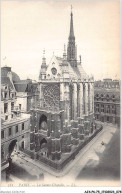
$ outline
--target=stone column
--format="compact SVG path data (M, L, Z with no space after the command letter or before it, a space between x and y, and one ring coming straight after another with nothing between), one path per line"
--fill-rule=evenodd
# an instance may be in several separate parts
M79 127L78 132L78 136L80 140L84 141L84 124L78 124L78 129Z
M71 128L70 130L71 126L67 124L69 123L67 121L63 127L63 132L61 136L61 150L63 153L67 153L71 151L71 131L70 133Z
M69 85L70 84L66 83L66 87L64 95L65 103L65 114L66 112L65 116L67 116L65 118L68 122L69 124L70 118L70 94L68 93L70 93L69 89Z
M79 130L78 125L78 121L71 121L71 128L72 142L73 145L78 145L79 143L79 139L78 132Z
M82 119L83 115L83 85L84 84L80 83L80 92L79 90L80 94L80 116Z
M93 93L92 89L93 91L92 87L92 83L90 83L90 112L92 112L92 106L93 96L92 91Z
M94 115L94 83L91 83L92 87L92 111Z
M88 83L85 83L85 115L88 116Z
M35 124L34 128L35 132L34 134L35 138L35 150L36 152L39 151L40 148L39 141L38 131L39 127L38 125L39 121L39 116L37 112L35 112Z
M60 160L61 156L61 152L60 137L60 131L59 127L60 128L59 124L60 120L59 119L59 115L57 114L54 115L54 120L50 121L52 122L52 151L51 149L52 160L56 160L54 159Z
M63 110L64 110L65 105L64 104L64 83L60 83L60 109Z
M40 107L43 107L43 98L44 100L43 91L43 86L41 82L40 84Z
M31 112L30 121L30 150L34 150L35 146L34 132L34 127L36 122L35 117L35 112L33 111Z
M80 84L78 82L77 87L77 118L80 117Z
M90 84L89 82L88 85L88 115L91 111L90 106L91 102L90 89L91 89Z
M69 105L69 109L70 115L69 119L72 120L73 120L74 116L73 111L74 113L74 102L73 101L74 97L73 93L74 87L72 83L70 86L69 84L69 100L70 98Z
M16 145L17 147L16 148L18 153L19 149L19 142L16 142Z
M73 92L74 96L73 94L74 100L73 98L74 104L74 120L78 119L77 118L77 83L74 83L74 91Z

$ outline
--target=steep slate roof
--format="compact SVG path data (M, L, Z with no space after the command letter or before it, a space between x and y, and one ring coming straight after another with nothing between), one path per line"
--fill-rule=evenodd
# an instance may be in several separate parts
M27 80L29 79L25 80L21 80L17 83L14 83L15 88L17 92L28 92L28 84L31 83L31 80Z
M101 95L102 93L105 98L108 94L110 98L111 98L114 94L115 98L119 99L120 97L120 90L115 88L105 89L107 88L99 88L98 90L98 88L94 90L95 97L97 93L98 94L100 98Z
M1 76L5 76L4 77L6 76L7 77L8 72L11 72L12 74L12 79L14 83L17 82L21 81L20 80L20 77L14 72L11 71L11 67L2 67L1 70Z
M17 92L26 92L27 90L27 84L19 83L15 83L14 85Z
M14 88L9 78L10 77L4 76L2 76L1 79L1 84L5 84L8 85L9 90L10 89L14 89Z
M20 77L14 72L12 72L12 77L13 83L15 83L20 81Z
M65 61L65 64L66 62L68 66L68 70L70 78L79 79L84 79L88 78L88 76L81 65L82 64L77 64L77 67L72 67L68 61ZM62 66L63 62L64 62L63 59L64 58L56 57L57 60L60 66Z

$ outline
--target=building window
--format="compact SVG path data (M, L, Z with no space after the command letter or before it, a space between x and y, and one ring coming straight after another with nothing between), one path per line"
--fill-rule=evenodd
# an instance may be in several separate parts
M24 138L24 136L21 137Z
M115 95L113 95L112 98L113 102L115 102Z
M107 117L107 121L109 122L109 117Z
M115 107L116 106L112 106L112 114L116 114Z
M11 110L15 109L14 108L14 102L11 102Z
M21 104L19 104L19 108L21 111Z
M99 112L99 104L96 104L96 111Z
M4 136L4 131L1 131L1 137L3 140Z
M11 128L9 128L9 137L11 134Z
M104 112L104 105L101 105L101 112Z
M7 92L5 92L5 98L7 98Z
M102 102L104 97L103 94L101 94L101 98Z
M24 130L24 123L22 123L22 130Z
M16 125L16 134L18 131L18 125Z
M13 114L12 113L11 118L13 118Z
M4 113L7 113L8 109L8 104L6 102L4 105Z
M110 113L110 106L109 104L106 108L106 113Z
M106 96L107 101L109 101L109 95Z

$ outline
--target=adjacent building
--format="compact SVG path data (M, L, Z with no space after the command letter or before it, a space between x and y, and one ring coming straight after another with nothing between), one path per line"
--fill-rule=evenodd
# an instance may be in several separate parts
M17 99L16 103L19 108L21 111L21 112L25 113L29 113L30 109L34 106L36 101L38 101L39 96L38 83L36 82L34 82L30 79L26 79L28 80L19 80L18 82L14 83L15 88L17 92Z
M96 81L95 84L94 88L95 92L94 97L94 105L95 119L99 121L104 122L116 124L120 125L120 82L119 80L105 79L102 81Z
M12 72L10 67L3 67L1 70L1 162L2 176L2 180L4 180L6 175L5 171L8 166L8 159L11 155L14 149L18 150L16 151L22 150L26 148L27 149L29 145L30 140L29 136L30 126L30 115L28 114L22 114L19 107L17 105L16 107L17 99L17 92L14 86L14 81L19 81L19 77L14 73Z

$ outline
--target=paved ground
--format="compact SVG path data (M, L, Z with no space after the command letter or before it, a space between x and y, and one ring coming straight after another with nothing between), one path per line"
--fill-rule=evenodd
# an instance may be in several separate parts
M83 169L80 172L77 177L77 179L95 179L118 180L120 179L120 131L118 128L114 134L114 129L109 135L109 139L108 136L106 136L103 141L105 142L105 144L101 149L101 145L100 145L96 148L94 148L94 150L98 159L97 165L95 165L96 161L93 159L89 159L87 163ZM103 152L102 154L100 150L104 151ZM110 139L111 137L111 141Z
M119 165L120 167L119 158L119 152L120 148L119 143L119 128L118 130L115 126L109 125L105 125L102 131L82 149L75 159L70 162L63 170L63 171L59 173L50 168L43 164L38 161L35 161L26 156L24 157L16 157L14 158L14 162L20 167L25 168L27 173L31 174L32 176L36 174L39 178L39 174L43 172L44 174L44 181L47 183L55 183L53 182L62 183L74 182L77 180L79 181L85 179L89 180L98 178L96 179L104 178L118 180L120 175L119 172ZM102 145L101 145L102 140L106 144Z
M12 176L17 177L18 179L26 181L43 180L43 171L32 163L31 163L24 157L23 156L25 155L21 154L20 156L14 155L12 158L12 170L11 172Z

